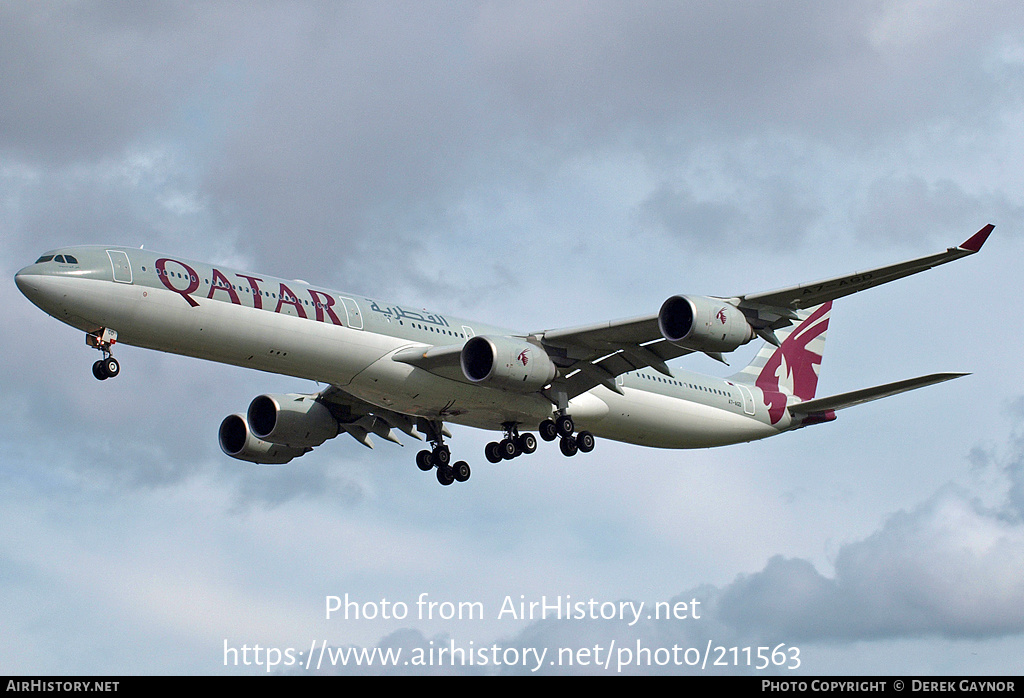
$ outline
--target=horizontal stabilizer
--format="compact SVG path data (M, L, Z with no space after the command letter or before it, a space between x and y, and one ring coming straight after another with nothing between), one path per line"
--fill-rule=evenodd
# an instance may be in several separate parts
M968 375L967 373L938 373L835 395L792 404L787 407L792 415L806 415L833 411L887 397L908 391L932 385Z

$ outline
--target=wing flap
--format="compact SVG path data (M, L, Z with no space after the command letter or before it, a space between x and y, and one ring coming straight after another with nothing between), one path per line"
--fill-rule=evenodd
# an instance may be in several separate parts
M316 396L319 401L329 408L338 420L341 431L345 432L367 447L373 448L373 443L369 436L372 434L401 445L392 429L397 429L420 441L424 438L417 430L418 418L375 406L356 397L335 386L330 386Z
M661 337L658 325L658 315L651 315L613 321L572 328L549 330L539 333L545 344L557 347L569 348L586 347L591 349L609 345L630 344L639 344Z

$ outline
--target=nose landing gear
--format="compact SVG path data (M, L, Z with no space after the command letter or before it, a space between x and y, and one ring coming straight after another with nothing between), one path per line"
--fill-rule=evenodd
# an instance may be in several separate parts
M86 344L99 350L103 353L103 358L95 362L92 367L93 376L99 380L116 377L120 370L119 363L111 354L112 346L117 342L117 332L106 327L101 330L86 334Z
M103 359L97 361L93 364L92 368L93 376L99 380L104 380L115 377L119 374L119 363L113 356L108 356Z

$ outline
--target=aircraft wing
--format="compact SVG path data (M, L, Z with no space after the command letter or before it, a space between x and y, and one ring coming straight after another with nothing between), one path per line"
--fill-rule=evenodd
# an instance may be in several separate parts
M658 315L612 322L565 330L555 330L523 337L528 341L541 344L553 362L562 369L563 375L556 382L574 397L603 382L611 389L616 390L615 377L629 371L652 365L666 375L670 375L666 361L692 352L665 341L658 328ZM412 365L449 379L467 382L460 365L460 358L464 343L429 347L412 347L400 350L392 355L392 360Z
M652 367L667 376L671 375L666 361L694 352L666 341L660 332L657 314L575 328L545 331L533 335L546 349L553 362L563 370L564 377L557 380L559 387L565 389L569 398L583 393L600 384L619 393L615 380L618 375L644 367Z
M401 445L394 433L393 429L397 429L421 441L424 437L416 428L423 426L417 418L375 406L356 397L335 386L330 386L316 395L316 399L328 407L339 423L340 429L348 434L367 447L373 448L372 434ZM446 436L452 435L444 427L443 431Z
M619 393L615 380L618 375L645 367L652 367L667 376L671 376L666 361L694 352L667 341L660 331L657 313L634 318L572 328L548 330L531 334L529 338L542 344L563 375L552 386L554 392L564 391L569 399L601 384ZM994 228L991 224L985 226L962 244L939 253L872 269L772 291L716 299L738 308L760 337L778 346L773 330L784 328L797 318L796 311L808 308L929 269L978 252ZM724 361L720 354L710 353L713 358Z
M898 263L815 282L762 293L749 294L739 297L741 306L755 307L759 305L797 310L810 307L933 268L977 252L995 227L990 224L981 229L972 237L957 247L951 247L943 252Z

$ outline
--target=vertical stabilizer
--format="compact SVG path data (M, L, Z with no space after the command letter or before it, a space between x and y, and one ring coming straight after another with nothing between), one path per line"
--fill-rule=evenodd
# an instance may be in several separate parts
M815 398L818 379L832 303L830 302L798 312L799 320L787 328L774 332L781 342L779 347L766 343L748 366L729 378L734 382L756 386L762 390L772 424L778 422L785 412L787 401L790 396L806 401Z

